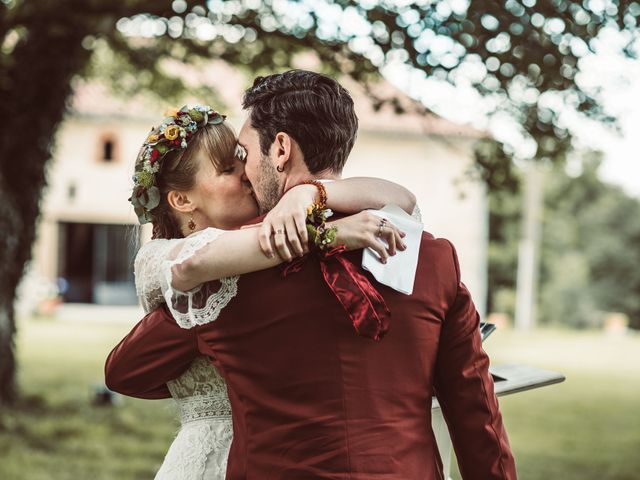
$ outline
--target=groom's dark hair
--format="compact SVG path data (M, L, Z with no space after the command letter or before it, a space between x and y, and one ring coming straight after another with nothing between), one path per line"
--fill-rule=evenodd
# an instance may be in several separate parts
M353 100L345 88L332 78L315 72L300 70L292 70L282 73L256 78L252 87L245 92L242 108L250 110L251 125L259 134L260 147L263 155L267 155L277 133L285 132L295 139L302 151L306 165L312 174L327 170L337 173L341 172L355 141L358 127L358 120L355 113Z

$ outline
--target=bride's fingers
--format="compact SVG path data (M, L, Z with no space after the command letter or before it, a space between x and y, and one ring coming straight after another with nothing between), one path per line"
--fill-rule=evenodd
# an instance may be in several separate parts
M381 237L386 241L387 245L387 249L388 253L392 256L396 254L396 239L394 233L393 226L387 223L387 224L383 226L382 231Z
M389 254L395 255L398 249L402 251L406 249L406 245L404 243L402 239L402 232L393 224L388 223L384 229L384 236L389 246Z
M387 263L388 253L386 249L384 244L378 240L378 239L374 234L369 241L368 248L372 249L377 254L380 259L381 263Z
M298 229L294 220L291 216L286 221L285 225L287 237L287 239L290 244L294 254L298 256L303 256L304 252L298 233Z
M301 241L304 252L305 254L308 250L308 233L306 225L306 215L303 214L294 216L294 220L298 235Z
M272 225L268 222L262 222L260 229L258 233L258 239L260 247L264 254L269 258L273 258L274 254L271 239Z
M406 235L407 234L401 231L396 227L394 231L394 235L396 236L396 246L397 244L399 250L403 251L407 248L406 244L403 239Z
M279 256L285 261L291 261L293 257L289 248L287 244L287 237L286 233L283 228L276 228L274 235L274 244Z

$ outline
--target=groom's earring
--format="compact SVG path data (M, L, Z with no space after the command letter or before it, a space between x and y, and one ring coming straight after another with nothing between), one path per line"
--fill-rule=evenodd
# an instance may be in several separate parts
M190 219L188 223L188 227L191 232L192 232L196 229L196 225L193 219L193 211L191 211L190 215Z
M284 168L278 165L276 168L276 169L279 173L283 173L284 172Z

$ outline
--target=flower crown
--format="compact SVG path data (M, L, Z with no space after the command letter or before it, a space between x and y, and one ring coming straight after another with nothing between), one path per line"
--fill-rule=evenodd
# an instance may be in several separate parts
M141 225L152 221L151 211L160 204L160 192L156 184L156 174L160 169L160 162L169 151L183 150L187 148L188 142L197 130L207 125L218 125L225 120L226 116L215 111L209 106L197 105L191 108L184 106L180 109L167 112L167 116L157 129L152 129L142 148L142 161L137 162L133 179L134 185L132 194L129 200L132 204Z

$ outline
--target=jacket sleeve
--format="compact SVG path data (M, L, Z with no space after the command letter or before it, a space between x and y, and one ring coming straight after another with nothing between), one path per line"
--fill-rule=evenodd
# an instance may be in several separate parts
M489 359L482 347L479 329L479 317L469 292L460 279L460 270L455 250L451 244L456 280L456 292L454 301L450 306L442 326L436 364L434 387L448 427L462 477L466 480L516 479L516 467L502 419L489 368Z
M179 327L164 306L154 310L145 316L120 342L110 353L105 363L105 382L108 388L116 392L129 396L146 399L155 399L166 398L171 396L165 383L178 377L187 370L194 359L199 355L197 337L197 329L184 329Z

